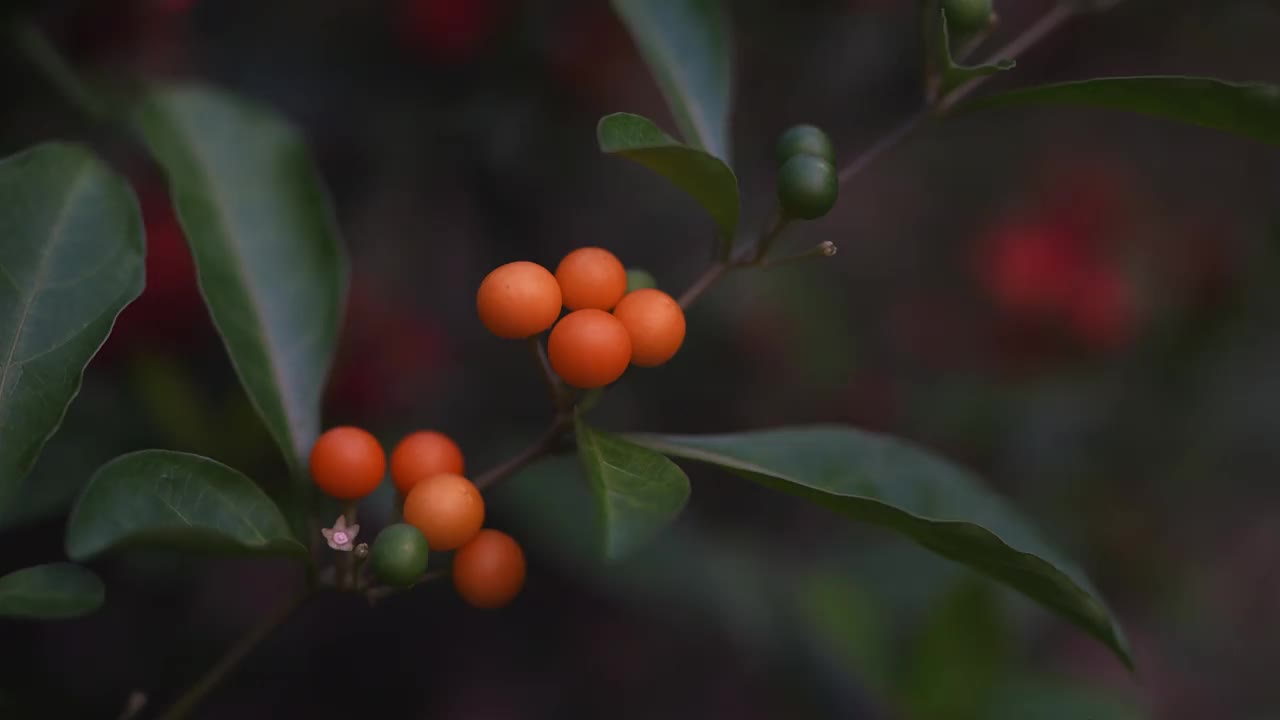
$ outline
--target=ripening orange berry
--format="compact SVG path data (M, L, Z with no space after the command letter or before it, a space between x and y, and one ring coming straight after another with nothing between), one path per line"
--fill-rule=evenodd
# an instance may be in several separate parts
M591 309L612 310L627 290L627 272L623 265L613 253L599 247L584 247L569 253L560 263L555 272L555 277L560 287L564 306L570 310Z
M626 329L631 340L632 351L631 364L643 367L654 367L664 363L674 356L681 346L686 332L686 324L683 311L671 296L657 289L640 289L627 294L619 303L613 314Z
M391 455L391 475L398 490L403 494L407 494L415 484L431 476L446 473L461 475L464 471L464 457L458 445L447 435L434 431L418 431L404 437L397 445Z
M554 276L543 267L531 262L519 261L503 265L490 272L481 283L477 295L477 309L482 323L494 334L501 338L514 339L527 338L542 332L554 324L561 311L561 289Z
M631 341L626 329L619 320L607 312L596 309L585 309L570 313L558 322L550 334L547 347L548 357L552 368L567 384L582 389L591 389L605 386L615 381L624 373L632 355Z
M456 474L446 473L436 475L415 483L406 497L403 509L404 522L414 526L425 536L432 551L446 551L456 549L471 540L482 527L485 514L485 503L478 489L468 479Z
M455 588L461 597L471 606L487 609L499 608L508 604L518 595L524 584L526 573L526 563L524 554L518 543L507 534L491 529L485 529L458 551L453 560L452 575Z
M314 444L310 456L310 469L314 482L323 492L339 500L355 500L371 494L379 485L386 471L386 460L384 450L373 435L362 429L354 427L343 426L333 428L322 434Z

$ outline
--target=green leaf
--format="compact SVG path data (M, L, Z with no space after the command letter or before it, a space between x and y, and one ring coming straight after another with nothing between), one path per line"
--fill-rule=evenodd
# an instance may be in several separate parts
M962 103L959 109L966 110L994 108L1021 105L1068 105L1114 109L1159 117L1245 136L1272 145L1280 145L1280 85L1260 83L1239 83L1200 77L1148 76L1100 78L1025 88Z
M969 473L913 445L900 440L838 426L817 426L721 435L687 436L627 435L627 439L667 455L709 463L776 490L801 497L865 522L880 525L904 534L930 550L998 579L1075 623L1107 645L1131 668L1132 662L1125 636L1096 590L1078 568L1050 546L1022 516L999 497L984 489Z
M954 58L945 10L939 8L940 18L934 25L933 52L937 55L934 62L938 75L938 96L941 97L971 80L1009 70L1015 67L1015 61L1008 59L1002 59L990 64L966 65L957 62Z
M279 508L252 480L231 468L202 456L162 450L145 450L118 457L100 468L93 476L74 507L68 521L66 543L68 556L81 562L118 546L144 546L240 553L261 553L305 556L306 549L294 539Z
M645 117L626 113L615 113L604 117L598 122L597 135L600 150L605 153L620 155L647 167L667 179L692 197L708 211L716 223L722 238L733 239L738 224L740 208L739 188L734 173L724 162L707 152L676 142Z
M575 425L579 457L596 497L602 531L605 557L613 561L624 557L649 540L659 531L675 520L688 500L690 489L688 478L680 468L661 454L633 444L614 435L591 428L579 418Z
M733 70L732 53L728 20L718 0L612 0L613 7L626 26L650 69L686 142L728 163L730 159L729 119Z
M134 119L152 153L167 172L178 215L196 261L200 288L243 385L297 477L305 475L306 458L320 430L320 398L332 362L347 279L347 266L327 194L299 133L271 112L217 91L195 87L155 89L143 101Z
M92 572L78 565L67 563L53 563L21 569L0 577L0 617L14 617L40 619L67 619L85 615L97 609L104 602L104 588L100 579Z
M145 240L138 205L128 185L87 149L69 144L44 144L0 161L0 360L0 509L7 505L49 439L55 434L81 385L83 370L107 337L119 312L143 291Z

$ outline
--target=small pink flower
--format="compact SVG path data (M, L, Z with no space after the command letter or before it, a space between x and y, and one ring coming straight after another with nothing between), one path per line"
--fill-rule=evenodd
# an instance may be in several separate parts
M353 543L359 531L359 524L353 524L348 527L344 516L339 516L335 522L333 528L325 528L321 530L330 548L340 551L352 551Z

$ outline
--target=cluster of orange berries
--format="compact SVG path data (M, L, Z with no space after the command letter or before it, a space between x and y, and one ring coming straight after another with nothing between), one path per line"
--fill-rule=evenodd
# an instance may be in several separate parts
M420 580L427 567L428 551L456 551L451 571L454 587L464 600L475 607L496 608L508 604L520 591L525 581L526 563L522 549L509 535L493 529L484 529L485 503L477 487L464 476L464 457L458 445L446 435L435 431L418 431L403 438L391 453L390 469L395 486L404 499L402 523L384 528L369 551L370 566L380 581L393 587L409 587ZM325 493L339 500L356 501L376 491L387 471L387 458L381 445L369 432L356 427L336 427L320 435L310 454L310 470L315 484Z
M599 247L583 247L566 255L553 274L541 265L521 260L497 267L484 278L477 293L477 309L482 323L494 334L502 338L519 339L533 337L552 327L546 351L553 371L568 385L585 390L606 386L621 377L629 365L652 368L671 360L684 341L686 326L682 308L670 295L653 288L628 288L628 271L613 253ZM561 318L562 307L571 311Z

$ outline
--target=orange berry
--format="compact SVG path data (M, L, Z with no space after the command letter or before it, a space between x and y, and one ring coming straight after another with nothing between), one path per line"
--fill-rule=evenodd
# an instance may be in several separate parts
M485 512L485 504L478 489L467 479L458 474L446 473L432 476L413 485L405 500L403 511L404 521L414 526L425 536L432 551L444 551L456 549L471 540L482 529Z
M343 426L333 428L322 434L313 445L310 456L310 469L314 482L323 492L339 500L354 500L367 496L378 487L386 471L386 458L383 449L374 436L361 428Z
M548 270L532 262L519 261L503 265L490 272L481 283L477 295L477 309L482 323L494 334L501 338L514 339L526 338L542 332L554 324L561 311L561 290L555 278Z
M632 355L631 341L626 329L619 320L607 312L596 309L585 309L573 312L561 319L551 331L547 349L550 363L557 374L569 385L583 389L598 388L612 383L624 373Z
M686 332L686 324L683 311L671 296L657 289L640 289L627 294L619 303L613 314L626 329L631 340L632 351L631 364L643 367L654 367L664 363L674 356L681 346Z
M627 286L627 274L624 266L613 253L599 247L584 247L569 253L560 263L555 272L555 277L560 287L564 306L571 310L590 309L611 310L625 294Z
M397 489L402 493L408 493L415 484L431 476L446 473L461 475L464 471L464 457L458 445L447 435L434 431L418 431L404 437L391 453L391 474Z
M508 604L518 595L524 584L526 573L526 563L524 554L518 543L507 534L491 529L485 529L456 553L452 568L454 586L461 597L471 606L487 609L499 608Z

